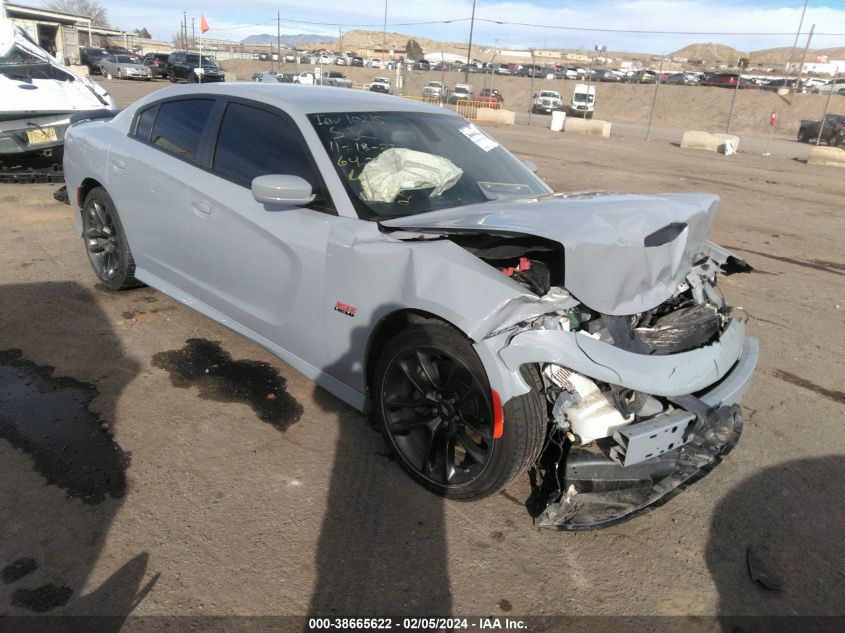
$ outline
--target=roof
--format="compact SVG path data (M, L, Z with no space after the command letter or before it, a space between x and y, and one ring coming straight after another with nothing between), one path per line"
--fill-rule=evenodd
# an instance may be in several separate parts
M229 95L253 100L273 105L289 113L307 114L311 113L399 111L418 112L455 115L452 111L415 100L366 91L362 91L346 88L278 83L250 82L238 82L182 85L163 89L150 94L141 102L148 103L162 98L200 93Z

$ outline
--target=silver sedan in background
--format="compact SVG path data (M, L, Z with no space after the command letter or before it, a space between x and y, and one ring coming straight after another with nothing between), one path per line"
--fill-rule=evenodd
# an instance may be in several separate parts
M133 55L123 54L110 54L100 60L101 75L115 77L122 79L142 79L148 81L152 79L151 69L142 63L141 59Z

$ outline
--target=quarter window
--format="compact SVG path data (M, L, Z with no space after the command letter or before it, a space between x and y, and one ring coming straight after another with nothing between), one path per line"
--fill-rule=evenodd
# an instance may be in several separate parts
M153 127L150 142L166 151L186 160L196 161L200 139L214 103L212 99L192 99L186 100L164 102L159 105L159 111Z
M250 187L253 178L269 174L283 174L300 176L316 188L317 182L298 129L290 122L268 111L239 103L228 103L222 122L214 154L213 171L245 187Z
M154 123L156 114L158 110L158 106L153 106L141 112L136 125L135 136L144 141L149 141L150 132Z

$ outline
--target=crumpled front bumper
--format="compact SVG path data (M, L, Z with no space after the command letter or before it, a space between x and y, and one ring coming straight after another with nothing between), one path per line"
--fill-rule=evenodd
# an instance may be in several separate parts
M758 339L746 337L744 323L734 319L715 343L687 352L661 356L652 356L626 351L583 334L556 330L526 330L506 340L499 337L486 342L499 350L493 356L484 341L476 345L494 389L502 388L502 401L528 390L516 384L514 376L521 365L528 363L555 363L600 381L667 398L674 404L678 412L687 412L696 418L680 446L628 468L601 453L591 462L597 477L568 481L566 472L558 472L557 479L563 483L560 498L546 507L536 518L537 526L568 530L584 530L605 527L631 518L657 504L664 503L691 483L707 474L735 445L742 431L741 401L748 389L759 358ZM579 468L582 477L589 470ZM560 469L566 469L564 456Z
M710 472L737 443L742 432L743 420L739 403L747 391L759 357L759 346L756 339L746 339L741 358L719 383L703 394L678 398L674 401L682 409L696 415L696 421L686 442L683 446L638 465L637 470L641 478L627 476L628 469L618 464L604 466L602 481L588 481L586 486L569 480L566 474L559 478L563 481L563 497L547 506L535 519L537 526L574 531L607 527L632 518L655 506L665 503L688 486ZM642 474L648 472L649 461L653 467L650 474Z

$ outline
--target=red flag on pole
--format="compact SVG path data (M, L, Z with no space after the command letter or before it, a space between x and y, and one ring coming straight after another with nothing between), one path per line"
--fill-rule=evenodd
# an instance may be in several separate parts
M203 34L209 30L209 26L203 14L201 14L200 29Z

